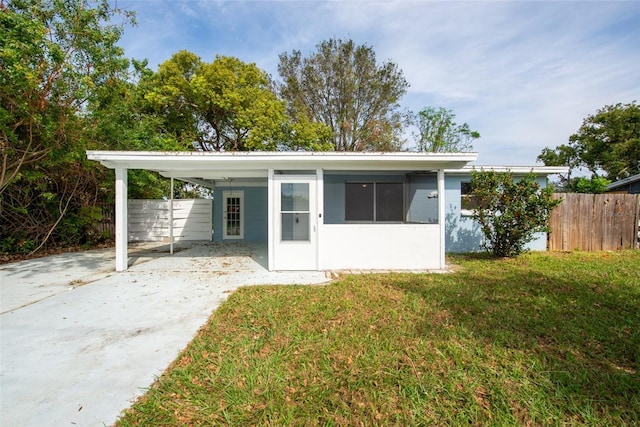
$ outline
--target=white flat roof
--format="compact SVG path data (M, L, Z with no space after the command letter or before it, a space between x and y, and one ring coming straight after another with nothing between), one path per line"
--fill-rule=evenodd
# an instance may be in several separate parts
M305 170L322 169L327 170L410 171L422 171L442 169L459 169L477 158L478 153L423 153L401 152L247 152L202 152L196 151L178 152L114 151L87 151L88 159L97 161L109 168L143 169L155 171L166 177L212 180L235 178L256 178L267 177L269 169L280 170Z

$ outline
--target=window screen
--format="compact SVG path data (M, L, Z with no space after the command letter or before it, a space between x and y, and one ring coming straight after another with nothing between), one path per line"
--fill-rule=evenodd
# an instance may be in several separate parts
M309 202L310 192L308 183L281 183L281 239L284 241L309 241L310 219Z
M403 192L403 183L388 183L376 183L376 202L375 221L385 221L402 222L404 219Z
M374 221L374 187L373 183L345 183L345 221Z
M345 185L345 220L350 221L373 222L401 222L404 220L403 183L385 182L347 182Z

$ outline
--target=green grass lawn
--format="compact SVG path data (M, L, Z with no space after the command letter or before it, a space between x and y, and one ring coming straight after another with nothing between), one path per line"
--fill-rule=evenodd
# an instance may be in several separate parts
M640 250L614 253L527 254L515 259L491 259L481 256L455 256L448 261L458 266L453 274L396 274L347 276L326 286L276 286L243 288L233 294L214 314L189 345L143 397L119 419L118 426L229 425L554 425L638 425L640 419Z

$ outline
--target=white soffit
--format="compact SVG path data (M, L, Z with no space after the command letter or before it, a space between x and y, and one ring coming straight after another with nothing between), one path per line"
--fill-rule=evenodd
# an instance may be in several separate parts
M213 179L248 178L266 178L269 169L282 170L307 170L318 169L331 170L416 171L440 169L459 169L477 158L477 153L410 153L406 152L372 153L331 152L172 152L110 151L87 151L87 159L97 161L109 168L142 169L156 171L167 177Z

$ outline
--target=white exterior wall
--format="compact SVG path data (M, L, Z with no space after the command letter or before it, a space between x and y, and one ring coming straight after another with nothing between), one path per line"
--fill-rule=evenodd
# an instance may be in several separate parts
M320 270L362 269L367 270L416 270L441 269L441 257L440 224L381 224L351 224L321 225L321 240L319 250Z
M170 208L171 201L165 200L128 200L128 241L155 241L168 242L170 234L169 228ZM185 240L206 241L212 240L212 200L204 199L182 199L173 201L173 237L175 241Z

